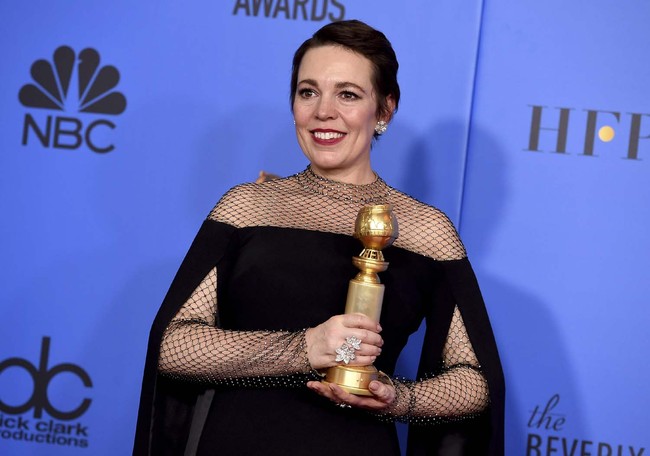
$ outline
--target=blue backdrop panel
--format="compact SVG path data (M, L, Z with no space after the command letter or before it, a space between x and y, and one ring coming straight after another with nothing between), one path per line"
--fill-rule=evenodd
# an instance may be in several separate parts
M0 58L2 62L0 92L0 230L4 264L1 300L4 311L0 331L10 343L0 346L0 453L21 455L128 454L131 447L148 327L198 226L221 194L234 184L254 179L260 169L287 175L301 170L307 165L295 141L288 94L291 57L295 47L328 20L357 17L384 31L393 42L401 62L402 106L388 134L374 148L376 169L388 182L446 210L458 220L482 2L414 1L402 6L388 1L313 0L306 2L228 0L224 2L86 2L82 5L63 2L32 1L0 5ZM418 353L410 350L403 359L402 370L410 372Z
M647 386L648 367L640 361L650 348L648 298L650 286L645 273L650 240L646 224L649 218L650 100L647 89L650 67L640 55L648 46L649 4L641 2L546 2L493 0L485 3L460 231L467 245L492 314L508 380L507 424L509 455L574 454L609 455L646 453L650 443L645 429L650 421L650 397Z

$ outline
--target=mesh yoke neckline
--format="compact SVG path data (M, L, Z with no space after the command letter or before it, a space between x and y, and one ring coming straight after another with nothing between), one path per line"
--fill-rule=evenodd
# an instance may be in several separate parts
M295 175L296 179L303 189L309 192L324 196L332 199L363 204L370 204L385 203L391 192L391 187L380 177L375 173L375 179L372 183L359 185L340 182L326 178L315 173L309 165L304 171Z

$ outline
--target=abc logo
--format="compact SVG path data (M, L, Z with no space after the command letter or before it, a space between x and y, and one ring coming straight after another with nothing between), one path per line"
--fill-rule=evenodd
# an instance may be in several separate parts
M88 374L80 366L69 363L59 364L48 369L48 364L50 341L50 337L43 337L39 365L38 367L27 360L22 358L9 358L0 363L0 375L8 368L22 368L33 378L33 394L24 404L12 406L0 400L0 411L11 414L22 414L34 408L34 418L41 418L44 409L52 418L63 420L73 420L84 414L91 404L91 399L85 397L79 406L72 410L59 410L52 405L48 396L48 385L54 377L62 373L72 374L77 376L87 388L92 387L92 382Z

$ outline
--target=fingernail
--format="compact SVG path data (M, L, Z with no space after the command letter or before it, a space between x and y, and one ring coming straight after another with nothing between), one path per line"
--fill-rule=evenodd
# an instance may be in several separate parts
M380 324L377 324L377 331L380 332L382 331L382 328Z
M373 381L369 385L369 389L372 391L377 391L379 387L379 385Z

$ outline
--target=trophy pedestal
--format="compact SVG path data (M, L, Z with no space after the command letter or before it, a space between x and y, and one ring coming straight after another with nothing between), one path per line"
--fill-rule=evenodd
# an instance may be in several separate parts
M374 380L378 380L379 376L379 372L373 365L369 366L337 366L327 369L326 375L324 379L324 383L334 383L347 392L355 395L364 396L373 396L369 389L369 383Z

